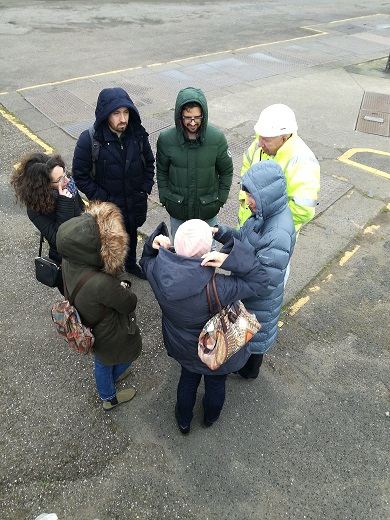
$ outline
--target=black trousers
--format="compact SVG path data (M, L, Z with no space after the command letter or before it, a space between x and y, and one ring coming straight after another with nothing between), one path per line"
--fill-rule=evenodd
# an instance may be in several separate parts
M255 379L258 377L260 368L263 360L263 354L251 354L247 362L238 372L243 378L250 379Z

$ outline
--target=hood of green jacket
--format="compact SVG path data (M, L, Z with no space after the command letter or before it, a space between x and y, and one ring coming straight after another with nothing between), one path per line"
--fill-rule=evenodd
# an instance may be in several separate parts
M176 127L179 137L180 142L184 142L185 136L183 128L181 116L182 112L182 107L186 104L192 102L196 102L201 106L203 118L202 125L200 129L199 136L200 140L203 141L205 136L206 131L208 122L208 111L207 102L204 94L202 90L192 87L188 87L179 91L176 101L175 110L175 123Z
M59 227L56 240L58 251L65 260L74 265L101 270L112 275L117 275L122 269L127 252L128 236L123 223L121 212L115 204L106 202L94 201L82 215L71 219L65 222Z

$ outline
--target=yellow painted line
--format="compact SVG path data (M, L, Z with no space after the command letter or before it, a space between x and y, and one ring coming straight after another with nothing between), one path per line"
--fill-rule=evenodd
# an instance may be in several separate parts
M284 325L283 321L279 320L278 323L278 328L282 328L283 324Z
M13 116L7 112L0 106L0 115L6 119L25 135L38 145L44 149L46 153L53 153L54 149L47 144L29 130L26 126L21 123Z
M339 265L342 266L360 249L360 246L358 244L352 251L346 252L339 262Z
M333 174L332 177L345 182L349 182L349 179L345 178L346 177L338 176Z
M309 295L298 300L295 304L291 306L290 311L290 316L292 316L296 314L310 299Z
M284 43L315 37L328 34L326 32L308 27L302 27L302 29L314 31L319 34L310 35L260 44L239 48L232 50L226 50L210 53L198 55L172 60L165 62L155 63L144 66L148 69L149 68L176 63L179 63L201 58L205 58L218 55L235 53L235 52L247 50L259 47L282 43ZM36 89L49 86L59 85L92 78L105 76L113 74L118 74L123 72L127 72L144 68L143 66L136 66L138 67L133 67L104 72L91 75L76 77L58 81L24 87L16 90L16 92L19 92ZM8 92L0 92L0 95L8 94Z
M319 286L314 286L310 288L309 287L309 291L315 293L313 292L317 292L321 289L320 288Z
M390 156L390 152L386 152L384 151L366 148L355 148L349 150L339 157L338 156L338 160L345 163L356 167L385 178L390 180L390 174L388 173L357 162L350 159L353 156L358 153L372 153L380 155Z
M277 41L238 48L233 50L226 50L217 52L192 56L186 58L182 58L165 62L150 64L145 66L146 68L183 62L201 58L224 54L232 53L275 44L284 43L326 35L329 34L324 30L315 29L314 27L340 23L347 21L377 16L383 16L380 14L370 15L329 22L327 24L321 23L308 26L303 26L302 29L315 32L315 34ZM97 77L101 77L112 74L117 74L123 72L127 72L144 68L144 66L136 66L138 67L133 67L104 72L91 75L70 78L63 80L30 86L17 89L16 92L21 92L27 90L37 89L42 87L58 85ZM0 92L0 95L8 94L8 92Z
M99 73L87 76L83 76L72 78L70 78L63 80L41 84L33 86L25 87L16 90L18 92L44 87L68 83L81 80L99 77L111 74L116 74L129 71L141 69L142 65L137 67L128 68L107 72Z
M326 278L323 281L322 279L322 283L325 283L331 280L333 276L333 274L329 273L331 274L328 274Z
M374 225L372 226L368 226L368 227L364 229L363 234L368 234L366 233L374 234L375 231L381 228L380 227L379 225Z
M334 21L328 23L331 24L343 23L347 21L356 20L365 18L382 16L382 14L378 13L377 14L365 15L364 15L357 17L350 18Z
M310 27L322 26L347 22L348 21L356 20L373 17L384 16L380 13L376 13L378 14L364 15L356 17L338 20L333 21L329 22L324 22L316 24L311 24Z
M244 47L235 49L233 52L243 51L260 47L268 46L270 45L284 43L296 41L320 36L320 35L324 35L329 34L323 31L318 31L315 29L310 29L306 27L303 29L316 31L319 33L317 34L304 36L283 40L275 41L267 43L256 44L251 46Z

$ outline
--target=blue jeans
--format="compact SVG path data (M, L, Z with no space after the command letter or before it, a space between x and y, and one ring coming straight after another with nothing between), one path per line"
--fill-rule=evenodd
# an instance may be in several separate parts
M182 220L171 217L170 216L171 231L172 243L174 246L174 241L175 235L179 226L187 220ZM206 223L211 227L217 226L216 225L218 221L217 218L218 216L217 215L211 219L205 220ZM213 251L217 250L216 249L216 243L214 239L213 238L211 249Z
M131 364L131 363L118 364L109 366L103 365L95 354L94 363L94 371L97 389L100 397L103 400L109 400L113 399L116 395L115 381L123 374Z
M181 376L178 384L177 393L177 406L180 425L184 427L189 426L193 417L193 409L195 404L198 387L202 378L202 374L192 373L182 366L181 369ZM225 391L227 375L204 375L205 393L202 402L204 410L204 416L209 422L214 422L219 418L225 399Z

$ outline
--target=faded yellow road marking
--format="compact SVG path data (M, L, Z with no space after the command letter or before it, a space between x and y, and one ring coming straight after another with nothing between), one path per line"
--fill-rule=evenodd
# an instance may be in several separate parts
M371 153L381 155L390 156L390 152L386 152L384 151L366 148L355 148L349 150L339 157L338 156L338 160L345 163L364 170L387 179L390 179L390 173L382 171L352 160L350 158L354 155L358 153Z
M53 153L54 149L29 130L26 126L17 120L14 116L10 114L2 108L0 106L0 114L18 129L34 142L40 146L44 149L46 153Z
M339 262L339 265L342 266L360 249L360 246L358 244L352 251L346 252Z
M363 234L368 234L366 233L374 234L375 231L381 227L378 225L372 225L374 226L369 226L364 229Z
M294 304L290 307L290 316L292 316L296 314L310 299L309 295L305 297L301 298Z

